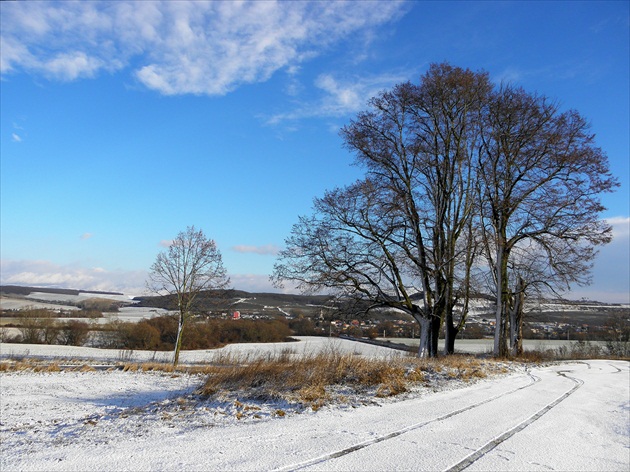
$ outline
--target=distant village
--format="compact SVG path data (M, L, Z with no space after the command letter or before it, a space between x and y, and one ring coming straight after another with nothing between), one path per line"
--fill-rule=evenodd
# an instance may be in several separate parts
M234 320L249 319L272 319L285 318L296 335L309 335L332 336L346 335L354 337L379 338L418 338L420 334L416 320L391 317L384 319L378 317L366 319L335 317L320 310L318 314L304 314L301 309L284 309L273 307L274 311L237 310L221 312L219 316L209 313L208 316ZM560 339L571 340L588 340L609 339L610 329L616 329L619 323L626 326L630 323L630 307L609 305L604 307L598 306L595 314L592 310L582 309L583 313L597 320L591 323L579 321L584 317L568 311L543 311L539 308L526 312L523 329L523 337L527 339L554 340ZM494 333L495 321L491 309L478 309L469 314L463 329L458 333L458 338L465 339L491 338ZM534 318L549 318L542 322ZM553 318L565 318L559 320Z

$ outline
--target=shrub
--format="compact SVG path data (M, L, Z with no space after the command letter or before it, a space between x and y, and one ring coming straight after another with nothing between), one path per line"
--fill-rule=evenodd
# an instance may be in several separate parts
M90 329L90 325L86 322L75 320L70 320L60 326L59 331L59 342L64 345L82 346L88 338Z
M143 320L137 323L129 323L124 325L125 347L132 349L153 350L158 348L161 344L160 337L160 332L153 326L145 320Z
M120 303L109 299L103 298L89 298L77 303L77 306L82 309L87 311L104 312L118 312L120 307Z
M315 323L309 318L300 316L290 321L288 325L294 335L303 336L311 336L316 334Z
M229 343L254 342L282 342L289 338L292 333L286 322L279 320L219 320L215 319L203 320L190 319L185 326L182 341L182 348L190 350L197 349L212 349ZM103 347L125 349L173 350L176 338L178 325L177 318L169 315L143 320L137 323L124 322L116 320L102 326L101 331L97 338L97 344Z
M146 320L147 323L158 330L160 337L160 349L165 350L169 350L173 348L177 338L178 322L177 315L165 315Z
M32 344L37 344L41 343L43 338L39 320L33 316L25 316L21 322L21 326L18 328L20 332L22 341L23 343Z

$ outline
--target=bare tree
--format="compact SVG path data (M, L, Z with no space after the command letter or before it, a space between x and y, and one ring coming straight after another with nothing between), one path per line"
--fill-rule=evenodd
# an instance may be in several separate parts
M476 239L471 225L474 214L474 164L479 148L481 110L491 91L488 74L457 68L443 62L431 66L418 85L402 84L370 101L371 111L362 113L341 131L347 147L355 153L357 162L366 168L369 177L390 188L403 216L407 237L401 246L420 283L423 300L422 312L430 321L430 355L436 355L440 328L444 325L446 334L445 353L453 353L455 337L467 317L470 274L476 251ZM454 307L459 302L462 308L459 323L454 321Z
M482 131L482 152L479 156L478 171L480 223L485 239L486 254L492 273L496 298L496 318L494 354L500 356L508 355L508 339L515 340L514 331L519 325L512 328L513 336L509 337L510 311L523 304L514 302L514 295L522 296L527 286L545 285L550 289L567 288L570 283L588 283L590 265L596 253L594 247L611 241L611 227L598 218L604 209L598 195L612 190L618 183L610 174L605 154L594 143L594 139L585 120L575 111L560 113L557 106L545 98L527 93L521 89L507 86L495 91L485 110ZM527 270L533 280L526 280L518 271L526 266L537 270ZM527 257L516 257L517 251ZM510 266L517 276L510 275Z
M173 240L168 249L158 254L155 261L150 270L148 285L149 289L156 293L174 295L177 303L177 308L179 315L178 329L174 352L173 365L178 365L184 327L199 293L205 290L227 288L229 281L226 270L223 265L221 254L216 245L215 241L206 237L202 230L196 230L194 226L190 226Z
M318 224L324 226L334 218L336 231L344 232L344 239L337 234L321 233L325 238L326 257L318 253L316 257L327 262L323 266L305 262L304 254L308 253L301 240L294 238L287 241L288 251L282 254L276 277L300 279L297 268L318 269L326 273L333 268L344 273L344 277L328 279L328 283L347 289L346 284L351 283L353 295L365 297L378 305L394 306L409 313L420 323L422 334L421 354L436 355L439 331L445 321L447 326L447 352L452 352L455 336L465 320L470 292L468 288L476 241L471 228L475 200L473 171L479 136L480 106L491 89L487 75L440 64L432 66L419 85L404 83L370 100L370 110L362 113L341 131L347 148L355 153L357 163L367 170L367 179L361 185L363 194L359 197L358 187L332 193L315 204L319 213ZM454 325L453 310L458 300L462 306L460 322ZM312 271L300 281L308 285L317 280L317 273ZM305 219L293 230L302 236L307 224ZM339 208L339 201L351 202ZM352 251L348 246L351 233ZM372 189L365 194L366 185ZM356 278L358 268L361 276Z
M366 179L349 188L336 190L316 200L314 217L299 219L274 271L275 280L296 280L302 288L338 290L379 306L392 306L407 312L421 324L422 334L421 354L436 355L439 330L445 325L445 353L453 353L455 337L465 321L476 272L485 269L496 297L495 355L507 355L507 340L517 352L520 344L524 300L528 292L566 289L571 284L587 284L596 246L611 241L611 227L598 219L603 208L598 197L618 185L609 171L605 154L597 147L584 119L574 111L559 113L557 106L545 99L508 86L493 89L486 74L439 64L431 66L418 85L403 83L369 101L370 109L361 113L340 131L346 146L355 154L357 163L366 169ZM488 264L477 261L483 251Z
M325 290L330 291L366 311L381 307L395 308L412 316L421 326L419 355L427 355L430 351L430 317L425 314L413 295L418 290L414 285L414 272L402 247L407 243L408 232L392 194L373 181L365 180L345 188L327 192L323 198L315 200L314 214L309 217L301 217L286 241L286 249L282 251L274 268L273 280L278 286L287 279L298 283L298 288L304 292Z

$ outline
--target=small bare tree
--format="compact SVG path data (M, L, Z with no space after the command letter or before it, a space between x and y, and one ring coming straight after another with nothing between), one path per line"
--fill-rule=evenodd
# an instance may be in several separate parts
M206 237L202 230L196 230L194 226L190 226L184 231L179 233L167 250L159 253L150 270L148 287L151 291L164 295L171 295L175 297L179 314L178 332L174 350L173 366L178 364L184 327L197 297L201 291L213 289L225 289L230 282L223 264L221 254L217 248L215 241Z

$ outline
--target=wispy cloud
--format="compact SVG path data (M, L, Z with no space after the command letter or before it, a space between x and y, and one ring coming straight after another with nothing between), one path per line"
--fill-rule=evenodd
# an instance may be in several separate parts
M236 252L243 253L252 253L260 255L276 255L280 252L280 248L274 245L270 244L268 245L259 246L239 245L233 246L231 249Z
M368 100L382 91L390 88L395 84L412 79L416 73L413 69L391 73L368 76L347 76L341 77L328 73L319 75L315 80L314 85L319 92L319 97L311 101L299 104L292 110L274 115L266 119L268 124L274 125L282 122L312 117L339 117L355 113L366 108Z
M252 292L297 293L294 284L286 284L286 286L281 288L274 287L268 275L256 274L231 274L230 277L232 286L237 289Z
M17 134L16 133L12 133L12 140L15 142L22 142L22 138Z
M12 2L3 4L0 39L2 50L0 69L4 74L22 70L65 81L92 77L102 72L112 72L137 64L133 74L143 85L167 95L190 93L194 94L223 95L243 84L265 81L279 69L295 70L300 63L316 56L336 42L358 32L364 32L398 18L405 8L402 1L379 2L377 8L373 2L304 2L256 1L233 2L167 1L145 2L129 1L95 2Z
M157 244L161 247L168 248L173 244L173 240L172 239L170 240L162 240Z
M93 237L93 233L85 232L87 233L82 234L80 237L81 240L85 240L89 239Z

